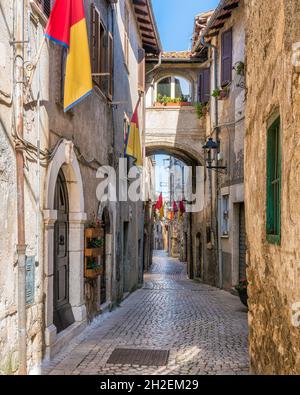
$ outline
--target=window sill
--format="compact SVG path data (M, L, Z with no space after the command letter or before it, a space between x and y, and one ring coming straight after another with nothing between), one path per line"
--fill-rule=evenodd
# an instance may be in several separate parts
M267 234L267 241L271 244L277 245L280 246L281 244L281 236L279 235L273 235Z
M229 239L229 234L227 235L221 235L221 239Z

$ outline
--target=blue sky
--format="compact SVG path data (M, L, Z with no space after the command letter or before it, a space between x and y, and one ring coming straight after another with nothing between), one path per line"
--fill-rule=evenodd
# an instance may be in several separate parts
M186 50L190 48L192 34L193 30L194 16L199 13L210 10L215 8L219 2L219 0L152 0L153 6L160 35L164 51L177 51Z

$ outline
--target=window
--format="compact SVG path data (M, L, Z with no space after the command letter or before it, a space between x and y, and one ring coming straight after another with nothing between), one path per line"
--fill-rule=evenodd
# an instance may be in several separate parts
M98 9L92 4L91 9L91 63L94 83L101 89L103 93L107 93L107 37L106 30L101 20L100 13Z
M124 28L124 60L125 64L127 67L128 70L129 68L129 22L130 20L128 7L126 1L125 3L125 9Z
M180 98L184 101L189 102L191 101L191 86L190 82L186 79L182 77L173 76L164 78L157 83L157 100L160 98L165 96L172 99L176 99Z
M199 75L198 94L198 99L200 103L205 104L209 102L211 94L210 89L210 69L208 68L203 70L202 70Z
M37 0L37 2L40 6L46 16L49 17L54 4L54 0Z
M222 198L222 236L228 236L229 234L229 195L223 195Z
M139 91L144 92L145 90L145 53L144 49L140 48L138 53L139 57L138 70L138 89Z
M108 38L108 70L109 74L108 89L108 96L110 100L112 100L113 94L113 53L114 49L113 42L113 37L111 33L109 33Z
M222 87L228 85L232 80L232 30L230 29L222 34L221 39L221 85Z
M160 96L158 95L164 96L171 97L171 77L167 77L160 81L157 85L157 95Z
M281 233L280 229L281 203L281 154L280 131L280 117L278 117L274 123L270 127L267 132L267 218L266 222L267 240L271 243L280 244Z

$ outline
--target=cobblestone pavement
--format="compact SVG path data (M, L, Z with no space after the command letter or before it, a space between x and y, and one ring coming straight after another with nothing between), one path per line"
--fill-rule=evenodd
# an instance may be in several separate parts
M150 272L145 275L144 287L135 292L122 302L121 306L110 313L105 313L98 318L79 336L70 343L56 358L43 368L43 374L85 374L199 374L248 374L247 313L238 298L224 291L189 280L186 275L186 266L175 259L169 258L162 252L156 252L153 265ZM168 365L164 367L152 367L129 365L110 365L106 362L115 348L163 349L170 350Z

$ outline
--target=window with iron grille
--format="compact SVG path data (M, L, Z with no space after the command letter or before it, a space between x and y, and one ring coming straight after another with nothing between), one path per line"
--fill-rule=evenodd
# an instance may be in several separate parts
M223 195L222 198L222 219L221 223L222 229L222 236L228 236L229 234L229 195Z
M46 16L49 17L54 4L55 0L36 0L40 7L43 11Z
M267 239L270 243L280 244L281 234L281 223L280 219L281 215L281 154L280 131L280 118L279 116L269 128L267 132L267 219L266 223Z

